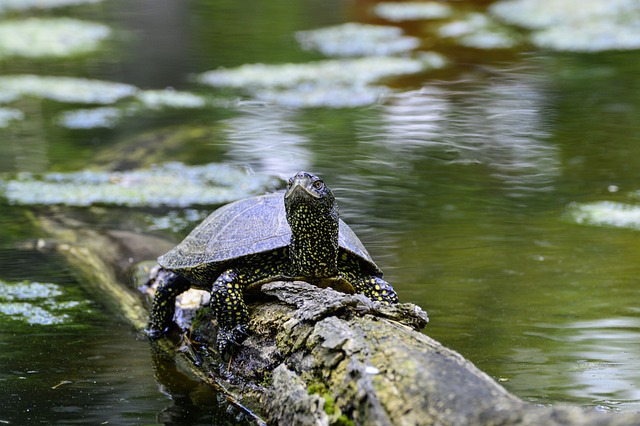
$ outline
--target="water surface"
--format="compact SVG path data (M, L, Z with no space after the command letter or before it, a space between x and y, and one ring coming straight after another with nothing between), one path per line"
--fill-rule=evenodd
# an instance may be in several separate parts
M230 90L206 88L194 82L195 73L250 63L304 62L323 58L317 53L303 50L295 41L294 32L352 21L382 23L369 12L370 2L293 3L285 1L239 3L224 1L155 2L114 0L51 12L109 24L116 34L99 53L74 59L2 60L2 74L63 75L117 81L145 89L175 88L231 100L244 96L245 103L213 103L199 110L148 111L124 118L111 128L84 130L63 128L57 119L62 111L88 107L27 97L16 104L28 117L0 130L0 172L10 175L21 172L75 171L93 167L128 169L153 156L155 162L178 160L190 164L223 162L282 177L305 169L322 175L338 197L343 218L352 225L403 300L419 304L428 311L432 322L424 332L461 353L521 398L545 404L567 402L610 410L638 411L640 396L640 302L638 298L638 231L578 225L565 214L570 204L607 200L634 203L628 193L639 190L640 150L640 62L637 51L582 54L544 51L525 44L513 49L485 50L464 47L427 36L427 24L414 21L398 25L449 59L449 68L385 81L395 92L375 104L354 108L294 108L256 101ZM176 418L206 422L220 415L213 397L184 397L192 390L177 390L171 398L155 381L149 345L83 290L61 259L14 249L22 242L42 236L28 220L31 207L0 204L0 279L8 282L41 281L72 289L71 298L86 302L86 313L63 325L31 325L2 313L1 421L134 424L153 423L177 400L189 402ZM142 229L119 214L102 227L153 230L180 238L211 206L200 206L172 230ZM149 212L132 209L130 215L145 215ZM484 11L470 1L458 3Z

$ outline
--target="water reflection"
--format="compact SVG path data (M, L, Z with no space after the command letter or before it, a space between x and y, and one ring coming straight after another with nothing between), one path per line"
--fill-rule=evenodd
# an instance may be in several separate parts
M640 363L640 319L632 317L613 317L591 320L571 322L564 324L539 323L527 335L545 339L546 343L538 345L538 349L530 348L521 348L513 352L513 361L518 364L519 375L524 370L531 371L526 375L538 384L539 395L543 393L556 398L567 398L560 395L565 395L588 404L593 404L622 409L626 407L634 409L640 400L640 378L637 374L637 367ZM517 389L523 386L531 387L531 382L524 384L519 377L513 384Z
M226 120L226 139L231 143L227 155L235 162L242 165L250 165L254 170L271 175L287 178L299 170L306 170L310 168L309 160L311 156L308 146L308 140L294 121L296 115L295 111L255 102L248 102L243 104L238 108L241 115Z
M401 93L391 97L389 103L384 106L381 116L380 136L371 140L385 146L397 156L405 158L410 155L417 155L426 150L432 157L448 159L453 164L481 164L493 169L491 175L502 181L510 196L523 196L531 192L550 191L560 171L560 162L557 149L547 141L549 135L543 117L545 102L544 87L528 72L515 72L484 80L466 81L437 86L426 86L418 90Z

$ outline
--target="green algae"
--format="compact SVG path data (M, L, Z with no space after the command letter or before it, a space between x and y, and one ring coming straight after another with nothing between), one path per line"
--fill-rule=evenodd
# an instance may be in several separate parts
M9 76L0 76L0 97L13 95L19 97L27 96L47 99L59 102L68 103L103 104L111 104L123 98L133 96L139 90L133 86L127 84L80 78L30 75L13 75Z
M136 95L136 99L142 103L147 109L158 110L166 108L193 109L202 108L206 106L206 100L201 96L183 91L177 91L169 88L162 90L147 90L141 91Z
M86 305L85 301L65 300L66 295L62 286L56 284L24 281L15 283L7 282L0 280L0 313L14 320L22 321L31 325L55 325L70 322L70 312L79 307Z
M346 23L344 24L296 33L296 38L303 48L307 50L317 50L327 56L347 57L352 56L383 56L412 51L421 45L420 39L404 35L402 29L392 26L371 25L356 23Z
M198 76L198 81L212 86L241 88L262 87L270 88L283 87L294 87L304 83L317 84L323 83L328 84L363 85L372 83L384 78L417 73L432 67L444 66L444 58L434 53L428 59L433 59L432 62L418 58L392 57L367 57L351 59L338 59L296 64L279 64L275 65L259 64L247 64L234 68L217 70L206 72Z
M243 89L257 98L288 106L305 107L315 107L322 106L335 108L357 106L375 102L387 89L373 83L391 77L414 74L446 66L445 58L437 53L425 52L412 57L387 57L381 56L344 59L334 59L307 63L270 65L262 64L247 64L234 68L209 71L199 75L197 81L216 87L227 87Z
M451 17L452 12L452 8L447 4L436 2L399 2L391 3L383 2L376 5L373 9L373 13L379 17L392 22L396 22L417 20L440 19Z
M247 170L221 164L211 164L200 166L189 166L179 163L166 163L147 169L142 169L123 172L85 171L66 173L50 173L40 176L24 173L13 179L0 180L0 195L4 196L11 204L28 205L50 205L59 204L71 206L108 205L123 206L160 206L183 207L194 205L215 205L264 192L266 188L276 186L277 182L274 178L251 174Z
M62 7L75 6L83 4L92 4L101 2L103 0L0 0L0 13L8 11L21 11L31 9L48 9Z
M0 128L4 128L9 126L13 121L19 121L24 119L24 114L22 111L12 108L8 108L0 107Z
M457 44L468 47L482 49L496 49L511 48L517 45L518 41L513 32L508 29L504 26L499 24L485 14L477 13L469 13L464 16L440 26L437 33L439 37L446 38L452 38L456 40Z
M107 128L114 128L124 114L120 109L113 107L98 107L100 108L85 109L66 111L62 113L58 119L58 123L64 127L72 129L84 129Z
M15 57L35 58L56 57L66 57L89 53L96 50L100 45L112 32L107 25L68 18L28 18L23 20L13 20L0 22L0 59Z
M575 204L571 205L567 212L569 219L577 223L582 224L600 226L607 226L619 228L627 228L640 230L640 206L608 201L597 202L582 204Z
M113 128L125 117L134 116L142 111L158 111L168 109L197 109L204 108L207 104L207 100L200 96L187 92L166 89L162 90L139 90L128 104L117 106L91 108L66 111L60 114L57 121L61 126L71 129Z
M492 5L489 9L492 14L509 23L532 30L531 40L536 46L560 51L593 52L611 50L627 50L640 48L640 3L634 0L618 0L586 2L581 0L503 0Z

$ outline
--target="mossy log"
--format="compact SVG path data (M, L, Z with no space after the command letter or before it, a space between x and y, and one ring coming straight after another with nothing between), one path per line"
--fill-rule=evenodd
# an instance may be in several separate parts
M365 425L640 425L640 414L601 413L591 409L565 406L537 406L515 397L460 355L419 331L427 322L426 312L411 303L389 307L374 303L361 295L349 295L299 282L292 283L274 282L262 286L263 297L251 302L250 335L230 361L222 361L215 352L215 323L208 309L186 302L187 296L177 308L181 326L190 328L187 333L178 333L181 339L177 344L162 338L154 347L163 355L155 358L172 358L174 364L194 381L212 386L234 406L257 424L306 425L352 424ZM170 244L129 232L98 232L49 217L38 217L37 222L57 243L39 246L55 247L101 296L110 299L108 304L127 318L138 330L145 326L146 308L136 289L123 283L124 272L134 262L152 257Z

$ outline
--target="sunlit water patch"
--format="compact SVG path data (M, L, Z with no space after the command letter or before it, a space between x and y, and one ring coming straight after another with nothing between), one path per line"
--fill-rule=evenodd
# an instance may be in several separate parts
M492 5L489 10L496 16L508 22L533 30L531 40L539 47L565 51L593 52L611 50L640 49L640 3L634 0L588 1L576 0L502 0Z
M82 305L86 305L86 301L74 300L70 301L65 299L63 287L52 283L26 282L11 283L0 280L0 314L15 320L22 321L32 325L48 325L61 324L71 320L69 313Z
M410 51L418 47L421 43L419 39L404 35L402 29L398 27L362 24L355 23L344 24L296 33L296 38L303 48L309 50L317 50L327 56L385 56Z
M111 35L111 29L107 25L68 18L29 18L24 20L15 20L0 22L0 59L10 57L42 58L47 57L64 57L92 52L98 48L101 42Z
M30 205L39 205L62 204L71 206L108 205L147 206L166 206L183 207L193 205L206 205L219 204L260 193L275 185L277 181L268 176L251 174L244 169L220 164L212 164L201 166L189 166L179 163L166 163L152 168L120 172L85 171L69 173L50 173L40 176L27 173L20 174L17 178L0 181L0 194L13 204Z

